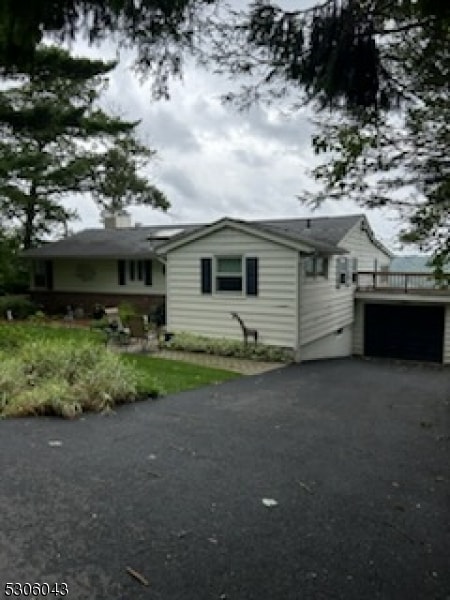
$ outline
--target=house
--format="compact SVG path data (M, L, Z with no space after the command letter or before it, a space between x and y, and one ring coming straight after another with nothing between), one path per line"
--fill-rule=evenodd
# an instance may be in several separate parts
M167 258L167 325L170 330L195 332L204 335L241 339L241 331L237 323L230 320L230 311L237 312L246 325L257 330L261 343L294 349L297 360L351 355L352 351L352 328L354 317L354 296L357 268L372 269L377 265L388 265L391 257L389 252L376 240L365 217L358 215L345 217L276 220L248 222L227 219L178 235L161 246L160 250Z
M450 295L442 290L427 289L426 298L420 290L394 293L388 287L392 254L377 240L364 214L347 216L249 221L225 218L211 224L143 227L133 227L124 219L107 223L104 230L90 230L25 253L34 263L32 292L37 301L53 308L79 303L87 308L97 303L116 304L128 299L145 313L162 301L166 303L168 331L186 331L207 336L243 339L239 323L231 319L231 312L237 312L249 328L256 329L260 343L291 348L297 361L362 354L450 362ZM401 342L392 343L393 322L404 324L395 331ZM379 326L380 319L390 326ZM418 328L417 320L426 324ZM410 331L418 331L417 339Z
M196 228L193 226L156 226L148 227L132 226L130 217L125 214L106 216L103 229L87 229L71 236L24 252L24 256L31 260L31 292L33 299L51 313L64 313L68 305L82 307L87 314L91 313L95 305L113 306L125 302L132 304L145 315L165 301L166 286L165 279L165 260L156 253L157 247L171 236L180 232Z

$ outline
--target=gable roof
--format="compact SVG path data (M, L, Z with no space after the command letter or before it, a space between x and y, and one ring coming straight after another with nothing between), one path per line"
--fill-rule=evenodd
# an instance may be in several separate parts
M305 240L309 240L333 246L337 246L343 239L348 232L360 221L365 218L361 213L357 215L290 219L280 219L259 221L255 222L256 225L268 228L273 231L278 231L282 234L300 237Z
M193 241L209 235L223 228L228 227L247 232L302 251L309 252L319 251L328 254L341 254L347 251L337 246L349 230L364 217L359 215L341 217L329 217L251 221L245 221L227 218L223 219L188 232L184 232L167 241L159 248L159 252L164 253L171 251Z
M248 221L224 218L210 224L193 224L165 225L111 229L87 229L67 238L25 251L23 255L30 258L116 258L123 257L136 258L157 255L161 256L167 252L226 227L231 227L307 253L318 252L326 254L341 254L347 251L339 245L346 234L359 222L366 218L362 214L357 215L284 219L271 219Z

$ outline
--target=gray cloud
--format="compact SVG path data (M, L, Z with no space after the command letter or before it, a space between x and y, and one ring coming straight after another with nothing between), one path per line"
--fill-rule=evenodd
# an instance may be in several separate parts
M187 173L176 167L169 167L164 169L163 169L160 175L161 180L164 186L173 188L182 197L191 200L195 200L199 195L197 187Z
M227 215L237 218L261 218L353 213L362 212L361 208L350 202L325 203L316 214L296 199L297 194L316 185L307 172L318 162L309 143L314 129L305 110L286 117L272 109L257 106L246 112L238 112L220 102L220 94L230 88L230 82L188 65L182 82L173 82L170 102L151 103L149 86L140 84L129 68L131 58L124 52L120 65L112 75L109 89L103 101L105 107L130 119L141 119L140 132L144 140L158 151L158 158L151 170L152 181L166 193L171 203L171 209L166 214L146 207L131 208L133 218L143 223L205 222ZM399 222L388 220L384 211L371 211L368 215L378 235L390 240L399 227ZM74 224L75 230L99 225L98 212L87 202L82 204L75 201L83 221ZM93 56L96 50L91 48L88 53Z

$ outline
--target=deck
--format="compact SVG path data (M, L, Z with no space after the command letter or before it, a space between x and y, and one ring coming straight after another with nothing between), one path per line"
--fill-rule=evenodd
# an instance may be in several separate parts
M428 296L450 297L450 274L446 274L442 277L436 277L433 273L413 272L361 271L357 273L357 292L378 292L384 294L408 294Z

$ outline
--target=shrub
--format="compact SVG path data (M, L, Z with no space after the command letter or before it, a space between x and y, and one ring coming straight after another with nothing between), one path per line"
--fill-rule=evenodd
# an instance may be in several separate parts
M18 352L12 357L7 358L4 352L0 379L0 413L4 416L18 416L47 414L73 417L84 411L100 411L121 403L135 400L137 396L137 381L135 371L132 367L122 361L119 355L111 353L94 342L65 341L54 339L38 339L38 340L18 347Z
M279 362L291 362L293 359L293 354L291 349L260 344L255 345L250 343L246 346L241 342L224 338L211 338L204 336L200 336L184 332L180 332L175 334L171 339L163 343L163 347L174 350L205 353L213 355Z
M32 341L33 337L30 330L14 323L0 323L0 351L14 351L24 345Z
M118 306L119 314L120 318L123 324L127 324L128 321L131 316L136 316L137 312L134 307L130 303L124 302Z
M34 321L35 322L20 323L16 322L0 323L0 350L13 351L23 346L28 345L40 340L76 340L77 342L90 341L100 344L104 341L98 333L76 328L63 328L59 326L55 326L51 323L41 323Z
M36 312L36 305L26 296L21 296L8 295L4 296L0 296L0 318L6 318L6 314L7 310L11 310L12 314L15 319L25 319Z

